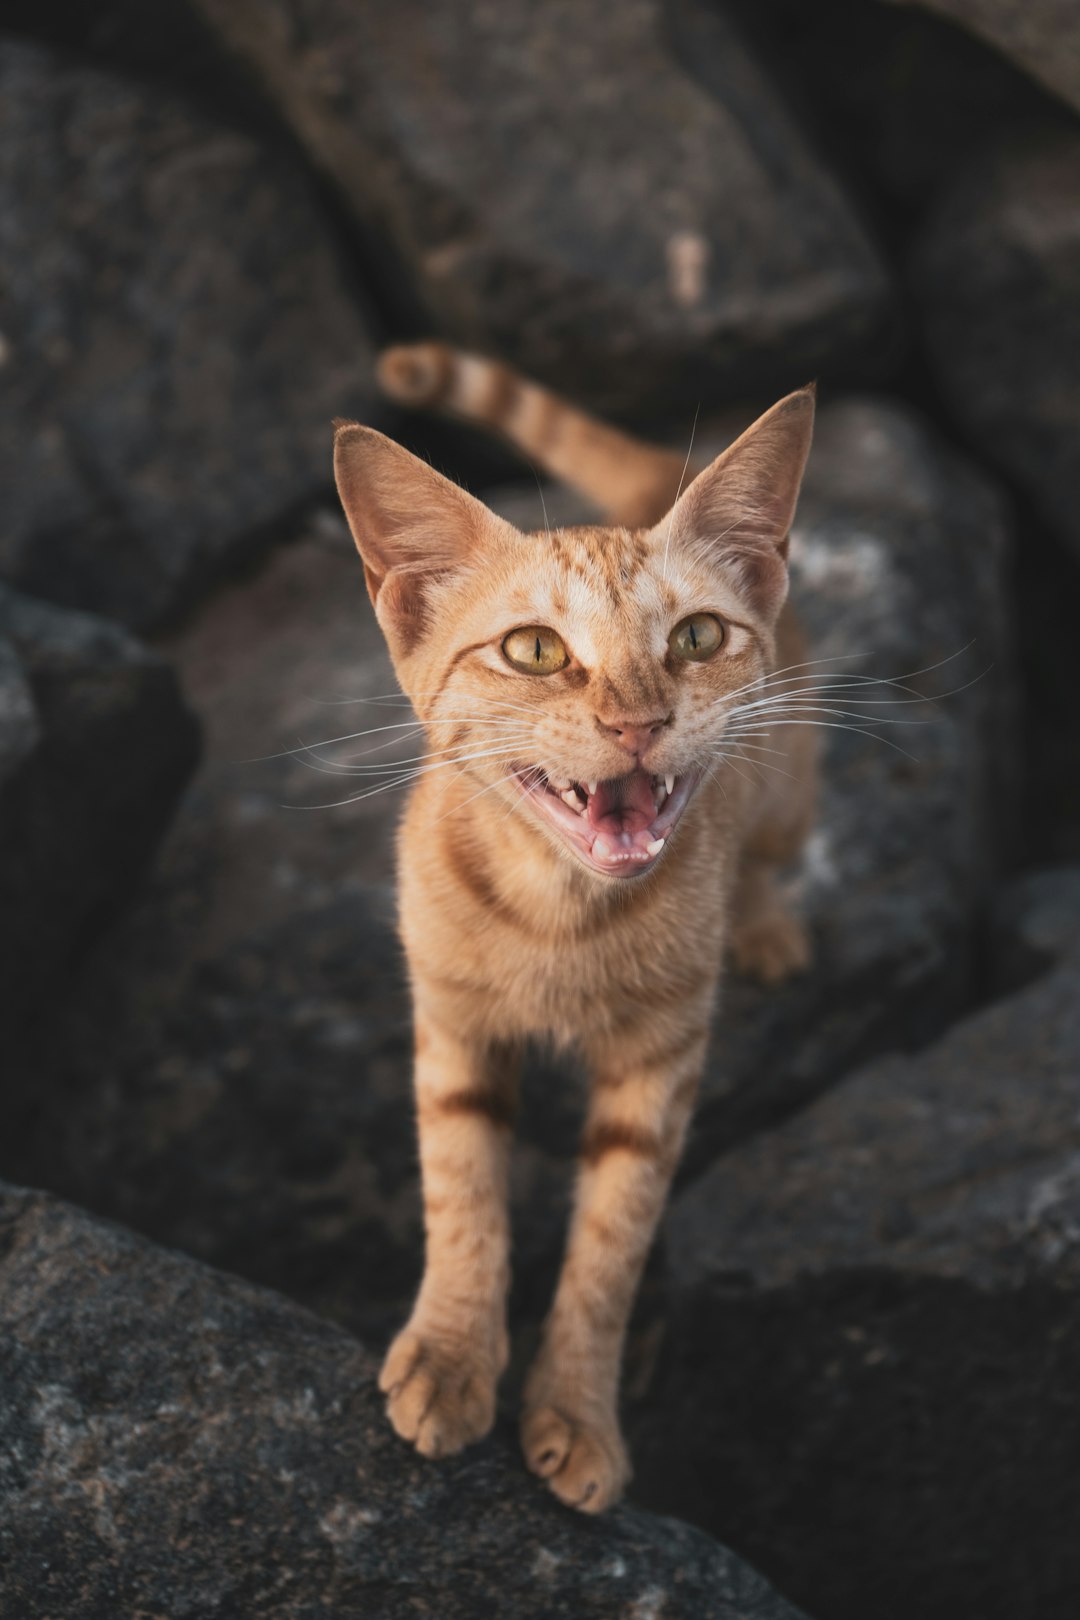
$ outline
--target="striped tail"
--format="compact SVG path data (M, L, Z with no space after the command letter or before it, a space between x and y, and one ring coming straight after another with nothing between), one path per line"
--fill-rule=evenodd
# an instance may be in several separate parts
M685 469L685 457L642 442L583 413L554 394L498 362L457 351L437 341L389 348L378 357L377 378L387 396L406 405L437 408L496 431L537 465L588 497L611 521L631 527L646 527L658 521L675 501Z

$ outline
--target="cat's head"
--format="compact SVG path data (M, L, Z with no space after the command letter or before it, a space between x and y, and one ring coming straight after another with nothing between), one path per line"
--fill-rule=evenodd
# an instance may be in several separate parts
M718 754L732 701L771 669L775 624L787 590L787 540L811 437L815 396L806 388L780 401L691 483L666 516L648 531L596 526L524 534L386 437L357 423L340 423L334 447L338 490L364 565L367 584L400 681L440 753L434 769L468 772L478 808L504 798L600 880L632 878L652 869Z

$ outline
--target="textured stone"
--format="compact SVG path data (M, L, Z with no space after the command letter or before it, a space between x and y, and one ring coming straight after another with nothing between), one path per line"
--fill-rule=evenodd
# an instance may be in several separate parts
M1027 988L971 1016L918 1058L886 1058L851 1077L798 1117L719 1162L672 1208L666 1234L669 1286L666 1350L636 1443L645 1501L723 1530L801 1602L838 1620L979 1614L981 1620L1068 1620L1080 1600L1080 1551L1075 1535L1075 1486L1080 1463L1080 1000L1080 871L1032 878L1003 899L1003 929L1057 963Z
M6 1032L67 992L67 968L135 886L169 819L197 757L197 728L167 664L118 627L92 617L57 609L0 587L0 999Z
M269 158L251 138L164 94L71 64L37 48L5 43L0 48L0 249L5 267L0 404L0 576L37 595L146 627L178 612L218 572L249 554L291 511L327 486L327 434L330 417L368 409L371 353L363 324L347 295L326 229L300 175Z
M913 255L912 282L924 325L929 353L948 403L968 438L1017 480L1044 521L1080 556L1080 510L1076 498L1076 448L1080 435L1080 133L1047 129L1039 136L986 151L951 180L927 220Z
M700 7L692 29L696 78L673 51L658 0L633 0L615 12L553 0L541 7L526 3L362 6L339 0L193 0L220 34L253 68L300 138L371 233L390 243L429 323L462 346L488 350L597 409L659 417L752 388L793 386L828 364L865 370L886 360L886 275L845 198L811 151L722 12Z
M927 205L951 171L988 144L1021 134L1025 123L1054 115L1055 103L1042 88L976 37L916 5L892 5L873 0L830 0L808 7L803 0L726 0L784 94L806 120L811 136L837 173L842 174L871 207L883 247L901 257Z
M110 1620L124 1614L182 1614L196 1620L247 1613L268 1620L476 1620L483 1616L698 1620L799 1620L796 1612L736 1557L697 1530L625 1507L596 1522L566 1512L526 1470L503 1435L447 1463L425 1462L396 1438L383 1417L372 1358L355 1340L272 1294L224 1277L42 1196L6 1188L0 1194L0 1553L4 1612L23 1620Z
M1080 13L1073 0L892 0L900 4L919 4L971 30L1080 111Z

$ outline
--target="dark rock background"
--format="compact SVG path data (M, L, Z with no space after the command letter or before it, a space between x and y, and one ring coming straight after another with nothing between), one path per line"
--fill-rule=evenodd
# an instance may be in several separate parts
M514 1353L499 1434L475 1455L432 1471L381 1428L371 1367L414 1290L421 1257L406 997L393 924L393 791L343 803L357 779L332 775L359 746L389 761L415 751L329 480L329 418L374 419L528 527L543 521L533 473L470 430L398 415L375 398L371 360L381 343L432 333L504 356L591 406L678 444L716 445L780 392L817 374L824 408L793 545L794 588L824 667L906 683L849 693L856 732L829 732L822 815L794 883L818 944L814 970L777 992L728 982L697 1123L630 1336L625 1402L638 1468L631 1501L702 1526L820 1620L978 1614L981 1620L1071 1620L1080 1604L1074 1506L1080 1485L1080 1218L1077 1214L1080 590L1080 139L1077 23L1062 0L942 0L930 8L868 0L647 0L609 12L565 3L364 7L347 0L8 0L0 28L0 978L4 1091L0 1175L93 1211L10 1189L0 1199L0 1616L89 1618L122 1613L776 1615L795 1612L709 1537L630 1507L597 1527L566 1516L524 1477L513 1448L514 1393L557 1268L582 1087L538 1056L528 1078L515 1173ZM545 486L551 521L574 521L577 503Z

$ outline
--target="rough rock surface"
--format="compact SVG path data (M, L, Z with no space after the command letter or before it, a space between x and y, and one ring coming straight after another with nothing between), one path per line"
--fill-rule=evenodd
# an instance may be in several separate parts
M286 513L327 487L327 431L332 416L370 409L370 348L363 324L348 297L327 232L303 180L246 136L167 96L73 64L37 48L6 43L0 49L0 251L5 267L0 404L0 576L37 595L146 627L178 612L215 573L248 553Z
M967 28L988 42L1074 107L1080 110L1080 14L1073 0L891 0L900 4L919 4Z
M138 881L172 813L198 754L198 731L169 666L123 630L100 619L57 609L0 586L0 1019L6 1033L67 991L67 967Z
M276 1296L206 1269L38 1194L0 1189L0 1550L0 1607L15 1620L105 1620L123 1614L178 1614L197 1620L240 1614L287 1620L474 1620L485 1615L602 1617L606 1620L799 1620L796 1612L740 1561L698 1530L625 1507L596 1522L566 1512L526 1472L505 1436L440 1465L422 1461L389 1429L375 1385L376 1363L356 1341Z
M1080 508L1076 500L1076 450L1080 429L1080 133L1065 129L990 150L960 172L943 192L915 246L913 284L932 361L953 412L969 438L988 452L1016 479L1046 523L1080 556Z
M981 1620L1068 1620L1080 1601L1080 1548L1073 1532L1080 1453L1080 1001L1080 871L1032 878L1002 901L1001 933L1024 946L1028 964L1057 952L1057 964L1026 988L967 1019L917 1059L887 1058L854 1075L806 1112L715 1165L671 1210L666 1233L670 1288L666 1354L636 1446L643 1497L651 1505L688 1513L724 1534L811 1609L837 1618L979 1615Z
M799 110L820 150L871 208L878 239L889 254L904 257L912 233L947 173L989 144L1021 134L1026 123L1055 115L1058 107L1044 89L971 33L950 25L919 5L884 4L877 0L828 0L811 7L802 0L725 0L784 93Z
M795 385L827 364L866 370L886 357L886 277L860 225L721 12L702 8L694 36L694 66L708 64L707 91L672 49L658 0L633 0L614 13L565 1L429 7L416 0L369 8L337 0L195 0L220 35L252 66L307 148L372 233L391 244L430 322L452 341L493 352L595 408L658 416L752 388Z

